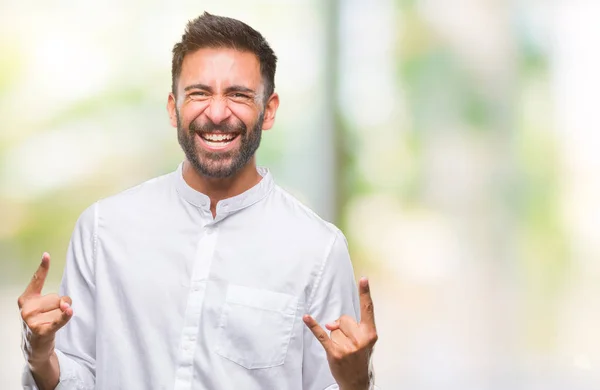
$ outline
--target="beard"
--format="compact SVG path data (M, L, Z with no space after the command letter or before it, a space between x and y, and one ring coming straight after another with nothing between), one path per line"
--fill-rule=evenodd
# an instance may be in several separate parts
M249 131L244 123L240 121L236 123L224 123L217 125L210 120L204 124L199 125L194 122L190 124L188 129L184 129L180 119L179 112L177 112L177 121L178 141L187 159L198 174L212 178L225 178L233 176L243 168L250 160L254 155L260 144L262 135L263 113L260 113L253 128ZM238 134L241 143L237 149L224 152L212 152L202 149L195 141L195 137L204 133L213 133L216 132Z

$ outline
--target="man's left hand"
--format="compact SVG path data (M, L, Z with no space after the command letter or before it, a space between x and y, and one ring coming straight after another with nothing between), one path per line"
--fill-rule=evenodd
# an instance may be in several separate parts
M331 372L341 390L368 390L370 380L369 363L373 347L378 338L374 318L373 304L367 279L362 277L359 283L359 292L361 311L361 320L358 324L353 318L347 315L343 315L337 320L332 323L326 324L326 328L331 331L330 337L311 315L305 315L303 319L306 324L325 349Z

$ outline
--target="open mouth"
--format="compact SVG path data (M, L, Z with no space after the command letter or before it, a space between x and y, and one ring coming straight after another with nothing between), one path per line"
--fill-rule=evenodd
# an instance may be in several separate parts
M235 133L234 134L230 133L200 133L199 136L206 144L208 146L216 149L225 148L240 135Z

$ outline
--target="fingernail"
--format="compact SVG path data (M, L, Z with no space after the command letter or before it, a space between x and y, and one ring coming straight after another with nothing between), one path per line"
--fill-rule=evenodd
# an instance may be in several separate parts
M71 307L69 303L68 302L64 302L65 309L67 309Z

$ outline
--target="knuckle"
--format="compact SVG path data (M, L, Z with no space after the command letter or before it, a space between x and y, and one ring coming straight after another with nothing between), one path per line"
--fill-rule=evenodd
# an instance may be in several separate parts
M318 334L317 337L320 342L325 342L327 339L327 335L323 332L322 332Z
M353 334L352 334L348 336L347 336L355 347L359 347L361 344L360 340Z
M46 339L47 339L51 337L55 334L56 330L54 323L50 323L52 324L46 324L42 326L39 327L36 335L41 338Z
M21 317L25 320L27 321L30 317L31 318L35 311L30 305L24 305L21 311Z
M376 331L372 331L368 336L369 343L372 344L376 343L378 339L378 335Z
M40 310L40 304L39 299L35 298L31 298L26 300L25 300L23 305L21 309L21 316L25 319L26 319L33 316L39 312Z
M46 327L39 327L35 330L32 329L32 332L37 336L43 338L47 337L50 333L49 329Z
M27 324L27 325L32 334L38 337L43 330L40 325L34 322L30 321L25 323Z
M51 293L51 294L44 295L46 299L56 301L56 302L60 301L60 297L59 295L55 293Z
M332 350L331 357L332 359L337 362L343 360L344 356L343 352L337 349L333 351Z
M19 296L17 300L18 306L20 308L22 308L24 305L26 301L26 300L22 295L20 296Z

